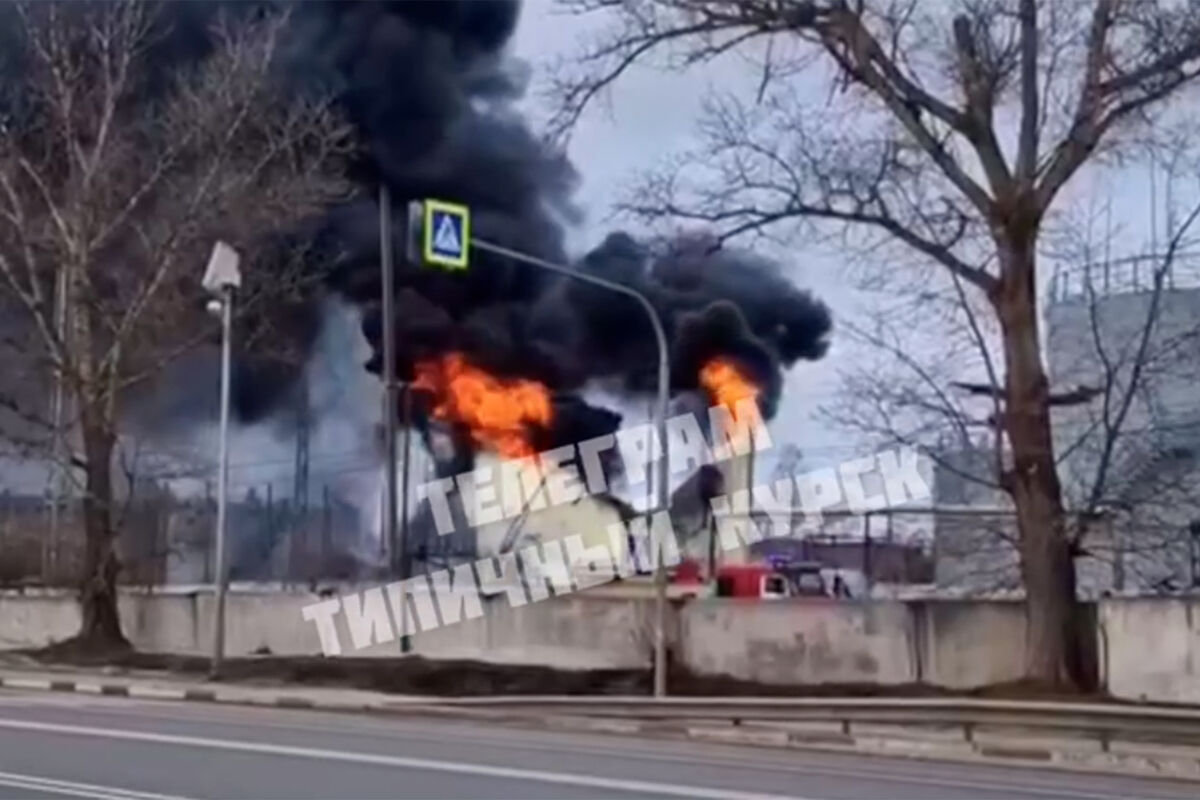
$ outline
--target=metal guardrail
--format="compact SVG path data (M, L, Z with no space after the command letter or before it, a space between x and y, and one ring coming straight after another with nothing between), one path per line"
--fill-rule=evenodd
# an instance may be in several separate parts
M759 722L816 722L839 723L844 734L851 734L856 725L883 724L910 727L961 727L965 740L971 741L977 728L1013 728L1097 737L1103 742L1113 738L1200 745L1200 708L1061 702L1043 702L948 698L698 698L597 697L591 696L509 697L487 698L450 698L397 701L395 707L430 707L526 715L599 717L661 722L704 721L741 725Z

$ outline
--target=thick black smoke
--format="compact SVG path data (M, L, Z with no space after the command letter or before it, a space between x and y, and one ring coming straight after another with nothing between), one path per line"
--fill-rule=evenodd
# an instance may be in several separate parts
M593 378L617 379L631 393L653 391L656 362L655 338L642 310L632 300L475 250L469 271L453 274L404 262L404 208L409 199L434 197L470 205L475 235L554 261L565 261L562 223L578 220L571 199L579 180L564 156L545 146L513 108L523 91L524 72L504 54L520 11L518 2L452 0L408 2L310 2L293 5L286 78L294 92L333 87L363 143L364 157L356 172L362 186L361 199L334 209L313 230L315 268L329 270L328 286L364 309L363 330L376 355L366 368L380 371L381 336L377 189L381 181L390 188L395 212L397 375L410 379L417 361L457 349L489 372L538 379L557 392L558 424L542 437L552 442L572 441L616 427L617 416L588 408L574 394ZM764 410L771 415L777 406L783 367L824 355L831 324L827 307L783 278L776 267L750 255L719 248L704 238L682 239L666 251L652 251L618 232L580 261L577 267L642 290L660 311L673 352L675 390L695 389L699 367L715 355L734 359L764 387ZM270 413L288 390L278 371L244 368L240 373L239 411L247 421ZM285 326L302 346L313 341L315 319L294 314ZM206 15L193 8L177 19L199 38Z

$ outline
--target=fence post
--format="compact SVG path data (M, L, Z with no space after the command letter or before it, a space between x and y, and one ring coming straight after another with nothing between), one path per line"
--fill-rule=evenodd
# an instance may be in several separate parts
M212 583L213 574L212 555L212 543L210 539L212 532L212 526L208 524L212 501L212 486L211 481L205 480L205 499L202 517L207 532L203 550L204 554L204 568L203 583Z
M870 512L865 512L864 517L863 544L864 548L863 557L863 568L865 587L865 595L864 599L869 599L871 594L872 580L872 567L871 532L870 528L871 516Z

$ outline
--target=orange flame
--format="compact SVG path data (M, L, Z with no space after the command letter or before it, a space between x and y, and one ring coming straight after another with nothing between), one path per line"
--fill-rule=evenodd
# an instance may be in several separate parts
M524 379L501 379L470 363L462 353L450 352L437 359L418 362L413 388L430 392L435 396L433 415L440 420L462 424L468 428L476 444L493 450L506 458L517 458L532 455L537 451L529 439L533 427L548 428L553 416L550 390L540 382Z
M714 403L726 406L736 419L736 407L739 402L748 398L756 398L760 393L760 388L732 361L718 357L707 361L700 371L699 377L700 383Z

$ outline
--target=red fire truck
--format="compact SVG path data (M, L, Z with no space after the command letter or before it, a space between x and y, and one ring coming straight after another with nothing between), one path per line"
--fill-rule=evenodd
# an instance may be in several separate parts
M768 563L722 565L718 567L715 576L715 597L750 598L765 600L774 600L792 597L828 597L829 593L821 576L819 564L792 564L785 567L778 567ZM685 560L678 565L673 576L673 582L678 585L695 586L698 595L705 582L705 571L699 562L692 560Z

